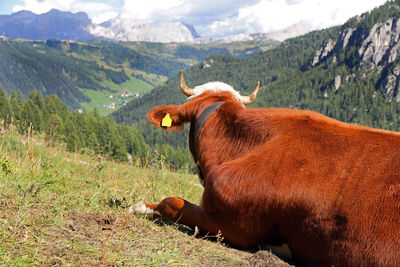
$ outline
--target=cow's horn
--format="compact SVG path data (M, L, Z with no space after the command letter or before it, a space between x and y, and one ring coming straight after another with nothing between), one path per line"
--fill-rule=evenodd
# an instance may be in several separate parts
M187 87L187 86L184 80L183 72L181 69L180 76L180 84L182 92L187 96L188 96L188 97L193 95L194 93L192 88Z
M241 100L243 104L247 105L253 102L255 99L258 93L260 85L260 83L258 80L257 85L255 89L251 95L247 96L241 96Z

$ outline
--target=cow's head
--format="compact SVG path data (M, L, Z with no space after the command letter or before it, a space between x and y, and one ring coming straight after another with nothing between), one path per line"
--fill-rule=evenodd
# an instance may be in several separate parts
M210 82L193 88L189 88L184 81L183 71L180 72L180 84L182 92L187 96L189 101L184 104L179 106L175 105L159 106L152 109L148 114L149 121L154 125L168 130L182 130L183 124L193 120L208 106L214 103L222 101L233 104L242 108L246 105L252 103L256 97L259 89L260 83L258 82L256 87L252 94L248 96L242 96L230 85L220 82ZM167 127L162 127L162 120L166 117L167 113L172 120L171 126Z

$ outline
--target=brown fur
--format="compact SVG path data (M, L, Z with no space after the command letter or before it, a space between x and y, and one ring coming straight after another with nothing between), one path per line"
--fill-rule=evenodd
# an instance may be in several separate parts
M228 92L215 93L208 91L180 106L159 106L150 111L148 115L150 122L159 127L162 119L169 112L174 126L166 130L180 130L184 123L191 122L190 139L193 135L193 125L203 110L211 104L220 101L226 102L206 120L197 140L199 162L205 178L204 192L201 207L175 197L165 199L159 204L145 204L150 208L158 210L162 217L215 234L221 231L224 238L235 246L242 247L288 244L295 258L305 265L318 266L400 266L400 134L340 122L315 112L286 109L246 109Z

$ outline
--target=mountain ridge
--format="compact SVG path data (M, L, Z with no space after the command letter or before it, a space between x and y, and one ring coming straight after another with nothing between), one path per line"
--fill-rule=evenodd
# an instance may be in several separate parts
M73 40L89 40L95 37L86 30L86 29L92 22L86 13L82 12L75 13L69 12L65 12L53 9L46 13L38 15L29 11L21 11L8 15L4 15L0 16L0 34L9 38L22 38L34 40L45 40L51 38Z
M86 13L82 12L74 13L53 9L46 13L38 14L28 11L21 11L7 15L0 15L0 36L11 38L20 38L34 40L42 40L54 38L62 40L83 41L87 41L96 38L100 38L118 41L138 41L167 43L176 42L185 42L203 44L227 43L241 41L267 40L271 39L280 41L306 33L310 30L305 24L299 23L280 31L269 33L263 33L241 34L222 37L210 38L202 38L196 31L195 26L180 21L155 24L146 23L130 18L120 16L105 22L98 24L93 23Z

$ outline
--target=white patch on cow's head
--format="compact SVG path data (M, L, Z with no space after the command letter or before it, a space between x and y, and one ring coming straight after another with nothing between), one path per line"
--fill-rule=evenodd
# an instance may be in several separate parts
M238 100L238 102L242 103L240 93L237 91L231 86L225 83L216 81L217 82L210 82L194 87L193 90L194 94L189 97L188 100L192 99L200 95L206 91L223 92L228 92L232 93L234 97Z

